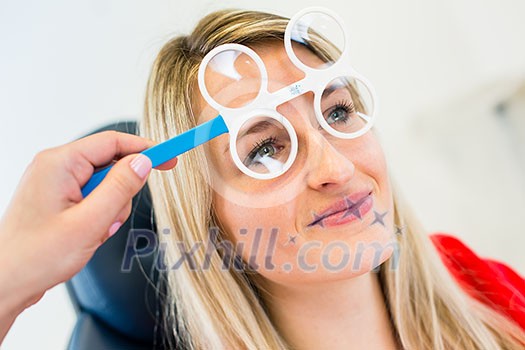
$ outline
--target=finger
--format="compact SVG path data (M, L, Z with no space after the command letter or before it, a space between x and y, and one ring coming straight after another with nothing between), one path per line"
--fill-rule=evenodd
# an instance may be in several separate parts
M116 222L125 223L129 217L131 212L132 206L132 201L130 200L120 211L117 215L115 220L113 221Z
M114 222L117 226L116 225L116 230L115 232L111 232L111 226L106 230L103 229L103 233L101 237L101 243L103 243L108 239L112 237L121 227L128 219L130 215L132 207L132 201L129 201L125 206L119 213L116 218Z
M65 166L68 172L74 176L79 186L83 186L93 174L94 168L110 164L114 160L133 153L138 153L149 147L152 147L155 143L150 140L134 135L113 131L105 131L81 139L57 148L59 152L64 152L66 156L62 157L66 160Z
M85 137L62 147L66 147L72 152L86 160L92 165L96 167L102 166L110 163L113 159L117 159L133 153L138 153L156 144L152 141L135 135L114 131L106 131Z
M160 170L169 170L175 167L178 162L178 158L174 158L170 160L155 167L155 169Z
M146 156L140 154L125 157L116 163L101 183L85 198L77 205L70 208L72 216L80 221L79 224L83 221L90 226L91 230L105 234L111 225L119 219L118 215L130 202L135 194L144 186L147 176L151 169L151 160Z

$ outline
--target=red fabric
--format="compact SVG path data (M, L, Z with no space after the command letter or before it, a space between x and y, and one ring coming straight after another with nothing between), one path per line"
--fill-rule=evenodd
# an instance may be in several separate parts
M430 236L431 239L438 251L444 264L466 292L478 300L507 315L525 329L525 279L506 265L495 260L481 258L458 239L447 234L437 233Z

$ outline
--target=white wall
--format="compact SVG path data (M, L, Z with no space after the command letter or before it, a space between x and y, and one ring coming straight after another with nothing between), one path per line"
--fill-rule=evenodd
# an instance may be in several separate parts
M345 19L352 39L355 67L374 83L380 97L381 107L378 124L392 168L405 194L429 230L451 232L460 236L481 254L505 260L524 274L525 264L520 248L525 243L524 220L519 217L525 207L525 192L522 179L524 166L516 163L513 153L516 144L508 143L508 133L494 117L493 106L513 91L525 77L525 49L523 43L525 3L517 0L456 1L386 0L366 1L348 0L342 1L324 0L322 4L338 11ZM199 17L212 10L227 7L263 8L291 15L300 8L321 3L313 1L239 0L219 1L107 1L97 0L26 2L4 0L0 4L0 146L4 153L1 164L0 213L4 210L25 167L37 151L69 141L96 127L114 120L140 116L145 83L152 60L163 43L174 34L187 32ZM4 342L3 349L57 349L65 346L75 318L63 287L59 286L48 293L40 303L22 314ZM512 112L523 120L523 109Z

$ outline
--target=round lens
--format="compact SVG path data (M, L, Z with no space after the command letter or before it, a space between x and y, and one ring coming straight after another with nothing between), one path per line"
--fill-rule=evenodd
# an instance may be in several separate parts
M339 23L333 17L328 14L320 12L308 12L293 23L291 30L291 44L294 55L305 65L311 68L320 69L324 69L332 65L340 56L344 49L345 43L345 37L344 32Z
M281 121L271 117L265 116L256 116L247 120L241 127L237 135L236 142L237 153L242 166L250 172L263 175L266 178L272 178L280 175L286 171L290 164L289 163L290 158L293 154L292 147L292 137Z
M254 59L242 51L233 49L228 49L218 53L210 59L205 69L204 78L205 88L212 99L221 106L229 108L237 108L245 106L254 100L257 96L261 87L261 73Z
M371 94L364 83L360 80L350 76L346 76L336 78L329 82L322 92L320 106L322 117L331 129L338 132L350 135L365 129L372 120L373 111L372 98Z

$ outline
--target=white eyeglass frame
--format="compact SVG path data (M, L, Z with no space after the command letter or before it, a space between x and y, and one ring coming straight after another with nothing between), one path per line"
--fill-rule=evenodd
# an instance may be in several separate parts
M240 44L223 44L210 51L204 58L200 65L198 73L198 82L201 93L208 104L219 112L226 125L230 135L230 153L235 164L242 172L256 179L272 179L284 174L291 166L295 160L298 149L297 135L293 127L286 117L277 112L278 106L298 96L310 91L314 92L314 108L317 121L328 133L336 137L346 139L352 139L362 135L372 128L377 112L377 96L371 83L350 65L349 46L349 39L345 31L343 21L334 11L321 7L310 7L302 10L293 16L287 25L284 37L284 43L286 52L293 64L306 75L303 79L272 93L268 92L268 76L266 68L262 60L257 53L248 47ZM260 90L254 100L239 108L230 108L217 103L210 95L205 84L205 71L211 59L221 52L230 50L239 51L249 56L255 63L259 69L261 80ZM249 119L260 116L273 118L282 124L288 132L291 140L291 149L290 154L281 171L277 173L258 173L248 168L239 158L236 141L240 129ZM298 20L309 13L320 13L330 16L339 26L344 36L344 47L340 56L331 66L321 69L309 67L299 60L292 47L292 30ZM372 111L367 115L357 112L360 117L366 121L365 127L353 133L343 133L331 128L323 116L321 109L321 100L322 94L328 83L339 77L351 77L362 82L371 97Z

